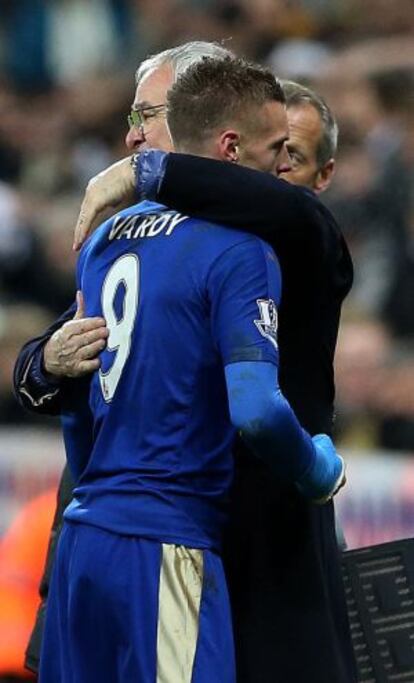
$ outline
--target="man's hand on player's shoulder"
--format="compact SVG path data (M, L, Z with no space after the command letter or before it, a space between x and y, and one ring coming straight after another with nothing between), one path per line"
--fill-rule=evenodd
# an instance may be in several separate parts
M73 248L78 251L93 229L96 220L107 208L120 208L121 203L124 208L134 203L135 199L135 177L133 168L131 164L131 156L115 163L91 179L87 186L75 229Z
M109 332L104 319L99 317L84 318L84 304L82 296L78 291L77 300L78 307L74 318L66 323L54 333L44 347L43 358L44 369L49 374L55 377L79 377L90 373L100 368L100 361L97 355L105 348Z

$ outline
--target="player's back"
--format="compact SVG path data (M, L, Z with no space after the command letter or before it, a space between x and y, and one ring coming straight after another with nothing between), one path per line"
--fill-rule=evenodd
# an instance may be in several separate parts
M87 315L104 315L110 332L107 349L101 355L101 369L92 378L90 396L94 427L94 443L91 455L75 490L75 502L65 515L71 519L96 525L118 532L156 538L163 541L205 547L217 545L232 475L231 444L235 433L230 423L223 365L218 347L214 305L211 295L214 285L212 273L215 264L236 244L257 239L219 227L215 229L154 204L145 202L122 213L99 228L81 253L79 264L79 283L85 298Z

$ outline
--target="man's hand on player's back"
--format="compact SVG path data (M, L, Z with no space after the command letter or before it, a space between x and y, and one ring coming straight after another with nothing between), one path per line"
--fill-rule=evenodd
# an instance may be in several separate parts
M73 319L67 322L53 334L45 346L44 351L44 368L46 372L55 377L79 377L90 373L99 368L101 362L97 356L105 347L107 338L109 333L104 319L99 317L89 318L84 318L84 302L81 292L77 292L77 310Z

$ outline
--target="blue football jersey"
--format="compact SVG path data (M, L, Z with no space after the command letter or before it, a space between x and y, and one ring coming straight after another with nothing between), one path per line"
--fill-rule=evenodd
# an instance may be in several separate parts
M281 283L277 260L271 248L256 237L187 217L154 203L144 202L121 212L98 228L81 251L78 264L78 286L84 294L87 316L104 316L110 333L106 350L101 355L101 368L92 377L89 396L93 435L93 446L77 482L73 501L64 515L70 520L95 525L114 532L202 548L218 548L225 517L233 466L231 452L234 430L230 422L224 370L224 365L242 360L278 363L276 332ZM77 467L77 439L66 433L68 460ZM76 421L71 420L69 430L76 431Z

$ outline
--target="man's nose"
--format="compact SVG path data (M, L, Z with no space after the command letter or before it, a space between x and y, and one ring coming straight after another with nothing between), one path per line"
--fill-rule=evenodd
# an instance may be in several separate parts
M125 139L125 143L127 148L129 152L137 151L141 145L145 142L145 136L142 127L134 125L129 130L127 134Z
M277 175L279 176L280 174L290 172L292 169L292 165L290 156L286 145L284 145L283 149L280 156L277 166Z

